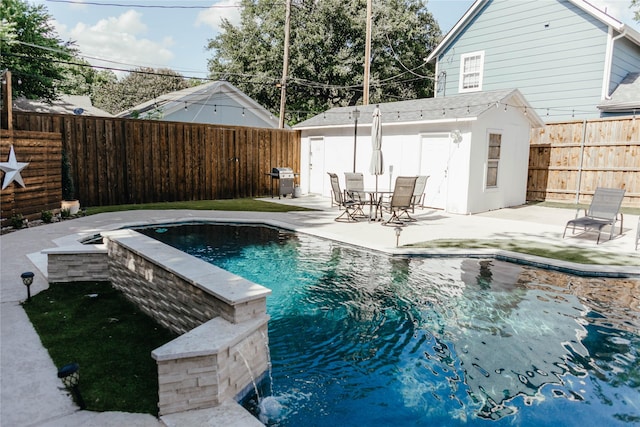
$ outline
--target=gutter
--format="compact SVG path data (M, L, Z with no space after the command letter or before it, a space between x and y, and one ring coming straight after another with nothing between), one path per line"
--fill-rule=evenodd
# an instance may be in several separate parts
M440 119L432 120L413 121L395 122L386 122L383 120L382 124L384 127L413 125L432 124L442 124L477 121L479 117L469 117L465 118ZM354 128L354 124L346 124L334 125L328 124L324 125L294 126L293 130L303 130L326 129ZM357 127L371 127L372 123L359 123Z

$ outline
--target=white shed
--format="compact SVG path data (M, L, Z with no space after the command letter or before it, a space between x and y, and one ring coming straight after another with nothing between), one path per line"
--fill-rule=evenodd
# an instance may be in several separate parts
M517 89L488 92L477 92L438 98L430 98L379 104L382 121L382 147L385 174L378 177L379 188L392 189L395 176L429 175L425 192L425 205L452 213L468 214L525 204L528 172L529 144L530 128L545 126L543 122ZM302 194L330 195L330 185L327 172L337 172L344 187L344 172L364 172L366 188L375 187L375 176L368 172L372 150L371 135L372 114L377 105L362 106L333 108L298 124L293 128L301 131L301 158L300 185Z

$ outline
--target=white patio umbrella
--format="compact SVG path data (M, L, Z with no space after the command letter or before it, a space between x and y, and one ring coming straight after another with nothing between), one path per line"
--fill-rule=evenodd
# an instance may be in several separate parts
M380 109L376 106L373 112L372 133L371 132L372 140L372 147L373 149L369 169L370 173L376 176L376 193L378 190L378 176L384 173L383 157L381 149L382 138L381 115Z

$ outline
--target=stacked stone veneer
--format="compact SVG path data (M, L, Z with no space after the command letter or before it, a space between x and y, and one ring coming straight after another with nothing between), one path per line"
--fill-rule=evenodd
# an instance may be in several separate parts
M65 247L49 249L43 251L47 256L47 269L48 281L52 283L61 282L107 281L111 280L108 265L108 256L106 248L102 245L75 245L72 247Z
M267 318L262 318L246 321L239 324L230 323L221 318L216 318L183 335L175 340L153 351L152 354L158 365L160 415L216 406L227 400L239 397L252 390L254 385L268 369Z
M132 230L119 230L103 233L103 239L108 251L109 269L113 286L123 292L125 296L162 325L180 334L184 333L211 319L219 316L233 324L266 315L266 298L270 291L263 287Z
M270 290L212 265L132 230L117 230L103 233L103 245L82 248L77 246L47 250L49 275L49 281L78 281L68 279L83 277L83 280L108 280L143 311L169 329L182 335L152 352L152 357L157 361L159 388L159 415L217 406L225 400L242 397L266 371L269 363L266 300Z

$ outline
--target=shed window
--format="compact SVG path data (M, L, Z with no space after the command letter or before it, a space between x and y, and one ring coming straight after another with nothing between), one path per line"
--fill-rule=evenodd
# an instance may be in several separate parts
M478 91L482 90L483 65L484 61L484 51L477 52L461 55L460 74L459 92L465 92Z
M499 162L500 158L501 144L501 134L495 133L489 133L489 139L487 160L487 164L486 187L488 188L497 187L498 171Z

